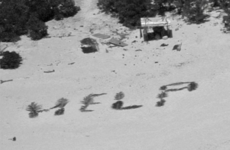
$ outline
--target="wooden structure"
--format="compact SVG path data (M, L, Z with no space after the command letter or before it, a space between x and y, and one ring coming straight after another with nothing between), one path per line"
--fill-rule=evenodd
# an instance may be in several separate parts
M160 17L155 17L153 18L140 18L141 26L140 30L141 38L143 34L143 36L145 41L151 40L152 39L156 39L156 40L160 39L165 36L169 36L167 37L172 38L172 30L169 28L171 27L170 23L171 23L169 19L168 18Z

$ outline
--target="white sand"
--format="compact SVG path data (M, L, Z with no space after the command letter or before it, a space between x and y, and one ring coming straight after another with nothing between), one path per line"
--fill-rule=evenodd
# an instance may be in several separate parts
M77 4L81 6L81 11L75 16L59 22L53 21L48 22L50 38L45 39L35 42L23 36L21 41L10 45L6 50L17 51L23 58L23 64L17 70L0 70L0 80L13 79L13 82L7 82L0 85L0 103L2 107L0 112L0 150L7 150L230 150L230 103L229 99L230 87L230 67L229 63L230 53L230 36L221 32L221 20L210 16L210 21L200 25L188 25L176 18L172 19L173 29L181 25L178 31L173 30L174 38L165 40L153 41L146 43L142 43L143 39L139 35L139 30L131 31L116 22L118 21L98 11L95 0L76 0ZM129 46L122 48L116 47L110 48L106 45L101 44L99 39L100 52L85 55L80 48L80 40L87 37L92 37L90 32L107 34L113 37L118 36L113 33L117 29L121 31L126 31L130 34L125 41ZM171 83L193 81L199 84L198 90L189 92L187 90L169 93L164 107L155 107L160 86ZM32 119L28 117L28 113L25 109L32 102L42 104L44 108L52 107L61 96L71 101L67 104L65 114L61 116L54 116L54 111L40 113L38 117ZM122 90L125 94L124 105L143 105L143 107L136 109L118 111L111 109L111 105L115 102L114 95ZM90 93L107 93L107 95L96 97L95 101L102 104L88 106L94 112L80 112L81 100ZM172 51L173 46L182 41L182 51ZM159 46L163 43L170 44L164 48ZM7 140L15 136L18 141ZM59 36L66 36L70 32L72 36L59 38ZM50 70L56 70L52 73L43 73ZM139 48L143 51L135 51ZM134 40L138 41L132 44Z

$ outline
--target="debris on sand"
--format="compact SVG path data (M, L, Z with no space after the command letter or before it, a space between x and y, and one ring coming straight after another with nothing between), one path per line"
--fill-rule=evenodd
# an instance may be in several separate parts
M181 51L182 43L178 44L174 45L174 46L172 50L174 50Z
M108 44L112 44L119 47L123 47L128 46L128 45L120 40L115 38L111 38L107 43Z
M122 107L123 110L128 109L134 109L142 107L142 105L132 105L130 106Z
M56 110L54 114L56 116L63 115L65 111L65 109L63 108L59 108L61 109Z
M99 38L103 39L107 39L111 37L108 35L103 34L99 33L95 33L97 34L93 34L93 36Z
M16 141L16 137L14 137L8 140Z
M51 73L56 71L54 70L46 70L48 71L44 71L44 73Z
M156 106L159 107L164 106L165 101L166 100L162 99L156 103Z
M8 80L0 80L0 84L2 84L6 82L10 82L14 80L12 79Z
M83 51L83 53L93 53L99 51L99 49L98 44L96 40L91 38L86 38L82 40L81 41L81 47Z
M159 46L163 47L167 46L169 45L164 43Z

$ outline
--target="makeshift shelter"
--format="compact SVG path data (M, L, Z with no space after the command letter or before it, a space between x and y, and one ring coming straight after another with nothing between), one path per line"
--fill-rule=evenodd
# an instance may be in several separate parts
M91 38L86 38L82 40L81 41L81 47L83 51L83 53L91 53L99 51L98 44L96 40Z
M150 39L160 39L164 37L165 36L169 36L167 37L172 38L172 30L170 28L171 25L169 24L171 23L169 19L165 17L156 17L154 18L141 18L140 20L141 24L140 33L142 38L143 35L144 40L147 41Z

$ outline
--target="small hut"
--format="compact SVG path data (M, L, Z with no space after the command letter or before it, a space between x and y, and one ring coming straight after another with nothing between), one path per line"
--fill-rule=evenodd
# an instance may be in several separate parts
M170 27L171 27L170 23L171 23L169 19L165 17L156 17L152 18L140 18L141 26L140 30L141 38L143 34L144 41L149 41L147 40L155 39L157 40L163 38L165 36L169 36L167 37L172 38L172 31Z

